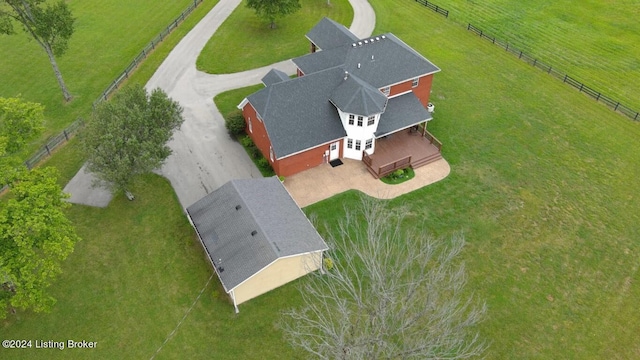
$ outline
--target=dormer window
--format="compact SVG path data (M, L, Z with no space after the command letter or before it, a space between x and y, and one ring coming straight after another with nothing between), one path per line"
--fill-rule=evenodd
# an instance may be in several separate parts
M358 127L362 127L363 125L363 116L358 116L358 120L357 125Z
M350 125L354 125L355 121L355 116L353 114L349 114L349 119L348 124Z
M374 125L375 121L375 116L369 116L368 119L367 126L371 126Z
M390 88L389 86L382 88L382 92L385 96L389 96L390 92Z

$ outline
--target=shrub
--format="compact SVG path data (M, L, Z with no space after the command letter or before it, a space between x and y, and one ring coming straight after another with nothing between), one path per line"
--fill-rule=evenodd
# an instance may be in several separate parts
M255 148L255 145L252 139L251 139L248 135L241 138L241 144L246 148Z
M258 167L263 170L266 170L270 168L270 165L267 159L263 157L259 159L258 158L257 165Z
M390 177L393 179L399 179L404 177L405 175L405 170L403 169L398 169L393 172Z
M236 110L228 114L225 118L225 125L230 135L237 135L242 134L245 130L246 125L245 120L240 110Z
M332 270L332 269L334 266L333 260L332 259L327 257L328 258L324 258L323 261L324 269L328 271Z

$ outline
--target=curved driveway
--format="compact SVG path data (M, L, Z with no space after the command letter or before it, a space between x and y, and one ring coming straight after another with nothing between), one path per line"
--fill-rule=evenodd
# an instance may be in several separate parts
M169 179L177 195L182 206L186 208L210 192L232 179L262 176L241 146L228 135L224 125L224 119L213 102L213 97L222 92L259 83L261 78L274 67L289 74L295 74L295 65L289 60L253 70L232 74L216 75L206 74L196 69L196 60L205 45L222 23L241 2L241 0L221 0L181 41L166 58L146 85L149 90L158 87L162 89L172 98L180 103L184 109L184 122L180 130L174 133L173 139L170 143L173 152L159 172ZM355 12L350 30L361 39L372 34L375 24L375 12L366 0L349 0Z

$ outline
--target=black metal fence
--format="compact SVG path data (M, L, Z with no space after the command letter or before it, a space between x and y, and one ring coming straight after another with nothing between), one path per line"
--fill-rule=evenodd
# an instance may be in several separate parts
M119 87L148 55L154 50L156 46L166 38L179 24L183 22L186 18L203 0L194 0L192 4L186 9L171 23L158 35L141 51L120 75L116 77L114 81L108 86L94 103L94 108L99 102L107 100L110 94L119 88Z
M32 157L25 161L25 164L28 169L31 169L45 158L51 155L54 149L71 139L81 127L83 127L84 123L83 119L79 118L71 124L60 133L52 138L33 155Z
M441 7L426 0L414 0L417 2L444 16L448 18L449 11Z
M501 47L531 65L538 68L559 79L591 97L597 101L603 102L613 110L621 113L635 121L640 121L640 112L632 109L590 87L570 76L555 69L550 65L544 63L520 50L506 42L493 36L489 35L482 30L468 23L467 30L471 31L483 38Z

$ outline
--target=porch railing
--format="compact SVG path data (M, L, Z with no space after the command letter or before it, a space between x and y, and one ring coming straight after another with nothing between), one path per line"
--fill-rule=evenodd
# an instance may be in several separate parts
M430 143L437 147L439 151L441 151L442 145L442 144L438 139L425 129L424 125L420 123L419 128L419 130L423 135L426 139L430 141Z
M383 177L391 173L396 170L401 169L408 168L411 164L411 155L406 157L398 160L388 164L384 165L378 167L377 174L378 178Z

